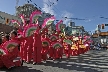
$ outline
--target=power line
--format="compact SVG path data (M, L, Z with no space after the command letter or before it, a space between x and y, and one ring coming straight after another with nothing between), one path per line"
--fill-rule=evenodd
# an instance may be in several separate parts
M57 8L54 4L54 3L49 0L47 0L51 3L50 7L53 6L58 12L56 13L60 13L59 9L57 9ZM61 18L63 17L59 14L59 15ZM53 10L55 11L54 8ZM57 1L58 1L59 0L57 0Z
M32 0L29 0L29 2L31 2L37 7L38 6L35 2L34 4ZM49 5L49 4L45 2L43 3L47 4L48 7L51 7L53 5ZM55 6L53 6L57 9L55 10L52 8L54 12L55 11L56 13L58 13L56 10L58 10L59 11ZM40 10L43 11L41 9L43 8L39 7ZM62 18L62 16L60 14L59 16ZM51 3L54 5L54 3L50 2ZM57 1L59 0L55 0Z

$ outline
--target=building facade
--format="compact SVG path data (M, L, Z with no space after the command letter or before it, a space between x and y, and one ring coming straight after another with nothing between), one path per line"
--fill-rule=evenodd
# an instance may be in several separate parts
M4 32L8 33L14 29L15 29L12 24L11 21L12 20L14 19L19 21L20 23L21 21L21 19L13 15L7 14L9 13L1 12L0 10L0 32Z
M75 26L75 23L74 22L70 22L68 26L67 26L65 30L68 35L77 35L75 36L83 35L83 34L85 30L83 26ZM73 24L72 25L72 23L73 23Z
M96 43L101 43L99 44L106 46L104 45L108 45L108 32L99 32L101 33L96 34L98 33L94 33L91 38L92 38L93 42Z
M39 10L39 9L32 4L26 3L28 4L25 4L22 6L17 7L16 15L19 16L17 15L23 14L26 18L26 20L31 20L29 19L32 12L36 10ZM41 26L43 23L45 18L50 18L48 17L54 16L48 13L44 13L43 11L42 15L43 16L38 19L38 22ZM52 33L52 31L55 27L54 23L51 23L53 24L49 27L48 32L48 33ZM33 22L35 22L34 20ZM41 11L42 10L40 10L40 11Z

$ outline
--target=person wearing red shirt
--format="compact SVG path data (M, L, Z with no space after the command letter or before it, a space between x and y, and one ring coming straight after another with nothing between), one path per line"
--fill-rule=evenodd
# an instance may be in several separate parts
M36 64L41 63L42 56L41 53L42 47L41 34L41 27L38 27L36 31L35 30L34 35L33 39L34 37L33 50L33 64Z

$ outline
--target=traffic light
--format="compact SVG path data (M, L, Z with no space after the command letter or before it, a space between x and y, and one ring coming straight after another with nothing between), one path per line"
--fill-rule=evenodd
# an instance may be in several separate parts
M10 23L9 22L9 19L6 19L6 24Z
M105 26L108 26L108 24L105 24Z
M104 23L103 25L102 23L102 29L106 28L105 27Z

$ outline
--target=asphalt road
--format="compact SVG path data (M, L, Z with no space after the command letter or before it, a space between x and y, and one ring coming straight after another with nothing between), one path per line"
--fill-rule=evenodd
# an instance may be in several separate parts
M100 51L96 50L92 50L90 51L85 54L84 54L77 56L72 56L71 58L67 59L66 59L64 55L63 59L60 60L60 59L56 61L53 62L52 60L49 60L45 63L39 64L41 65L35 65L23 63L25 64L21 67L18 67L11 70L10 71L5 68L1 69L0 68L0 72L108 72L108 50L104 50Z

